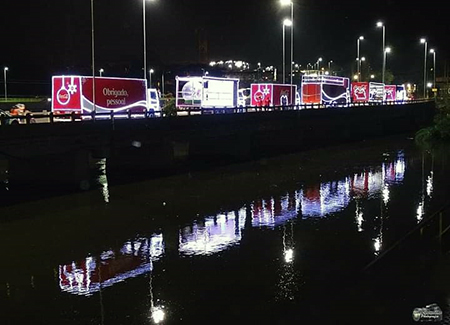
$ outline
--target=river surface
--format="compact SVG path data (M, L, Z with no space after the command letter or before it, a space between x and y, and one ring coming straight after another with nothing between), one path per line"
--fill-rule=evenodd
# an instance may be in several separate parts
M249 323L272 324L412 324L412 309L437 302L447 318L450 301L449 283L435 283L440 269L431 264L420 271L396 278L405 271L400 262L379 263L377 271L367 276L363 269L428 215L436 211L449 201L450 193L448 155L421 150L408 137L400 136L296 154L129 184L111 184L106 160L97 160L92 174L93 190L38 199L0 207L0 253L3 261L0 270L0 324L236 324ZM6 178L0 184L2 191L9 191Z

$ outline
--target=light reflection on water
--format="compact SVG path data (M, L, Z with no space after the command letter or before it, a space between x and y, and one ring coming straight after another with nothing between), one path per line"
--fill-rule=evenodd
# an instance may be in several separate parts
M224 212L205 218L179 230L179 255L186 257L199 255L210 256L240 244L244 230L247 225L256 228L263 227L273 229L283 226L283 250L280 257L283 263L279 285L285 298L291 299L296 289L292 287L295 279L293 266L296 262L296 252L292 232L294 220L298 217L305 219L330 217L334 214L347 208L352 199L356 201L355 220L357 232L365 232L364 213L359 203L361 199L374 199L378 197L386 206L389 202L389 187L402 183L407 166L401 151L394 162L384 163L379 167L345 177L340 180L305 186L300 190L287 193L283 196L256 200L250 204L232 212ZM154 262L158 261L164 254L164 243L162 235L155 235L150 238L141 238L127 242L118 250L106 250L97 257L88 257L83 261L59 266L60 287L62 291L74 294L88 296L114 284L152 271ZM382 248L383 234L383 216L381 216L381 226L373 243L374 254L378 254ZM248 218L252 218L250 224Z
M111 250L105 251L98 257L86 257L85 260L77 263L73 262L69 264L59 266L59 285L62 291L78 295L89 296L102 289L153 270L153 262L157 260L163 255L164 250L163 235L154 235L150 239L142 238L125 243L123 247L116 251Z

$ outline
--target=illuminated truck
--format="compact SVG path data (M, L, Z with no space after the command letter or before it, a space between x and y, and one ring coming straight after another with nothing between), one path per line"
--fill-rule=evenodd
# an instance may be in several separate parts
M350 102L350 79L336 76L316 75L304 75L302 78L302 90L301 92L302 104L306 105L311 104L317 104L329 106L340 105L348 105Z
M251 84L251 106L258 107L286 106L292 106L296 104L296 100L297 86L288 84L274 84L266 83L264 84Z
M52 112L55 114L70 114L74 113L78 115L85 114L91 114L94 110L94 99L95 101L95 113L126 113L129 111L134 114L145 114L149 109L149 105L147 99L147 81L143 79L133 79L121 78L99 77L95 77L95 87L92 76L54 76L52 79ZM95 100L94 97L94 87L95 89Z
M386 88L385 84L381 83L369 82L352 82L352 99L353 103L381 102L385 100L386 92Z
M176 107L181 109L198 108L205 108L210 109L221 108L234 108L238 107L238 101L239 79L223 78L205 76L203 77L176 77Z

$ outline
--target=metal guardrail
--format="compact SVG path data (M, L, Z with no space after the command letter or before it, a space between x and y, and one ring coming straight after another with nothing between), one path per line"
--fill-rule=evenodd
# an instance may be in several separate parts
M127 111L118 113L113 111L104 113L91 113L79 114L74 112L70 114L56 114L52 112L39 114L33 113L29 113L25 115L16 115L12 116L8 113L4 113L0 115L0 126L19 124L33 124L40 120L47 119L38 123L47 123L52 124L56 122L75 122L86 121L109 120L113 121L116 119L138 119L161 118L172 116L163 111L151 111L143 113L136 113L129 110ZM176 109L176 116L209 115L212 114L236 114L262 112L279 111L308 110L314 110L328 108L376 107L383 106L413 104L432 102L434 100L411 100L407 101L393 101L381 102L355 103L343 105L339 104L334 105L314 104L291 105L283 106L268 106L256 107L256 106L221 108L196 108Z
M436 212L429 216L421 220L415 227L386 250L384 251L375 259L364 268L364 271L366 271L383 259L389 254L398 248L408 240L415 234L419 234L419 240L423 240L425 237L425 230L430 229L434 225L434 231L432 228L432 233L428 235L428 239L435 240L437 241L436 244L439 245L439 249L442 251L443 238L446 234L450 233L450 216L447 216L447 220L444 220L444 213L450 212L450 202ZM444 225L444 221L447 221L448 225Z

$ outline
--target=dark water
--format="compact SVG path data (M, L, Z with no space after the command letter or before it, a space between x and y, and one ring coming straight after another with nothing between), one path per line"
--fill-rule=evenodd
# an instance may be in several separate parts
M364 272L363 268L431 213L449 201L448 158L446 154L421 151L410 139L398 137L316 151L127 185L108 184L107 160L99 160L96 165L95 190L25 203L0 208L0 241L2 264L0 271L0 324L141 324L164 323L233 324L250 323L273 324L412 324L412 309L438 302L447 317L450 300L449 269L444 256L441 261L427 260L424 268L409 268L406 263L415 257L394 253L370 272Z

